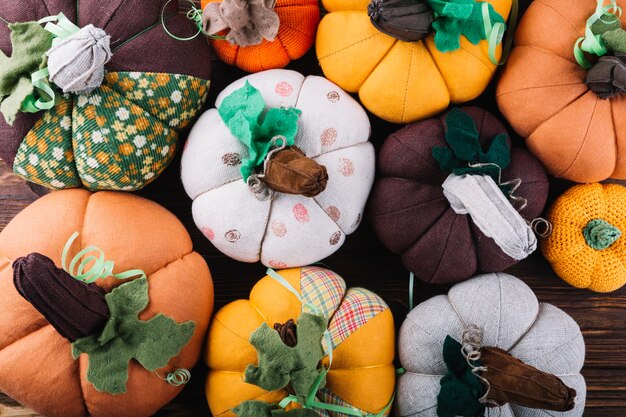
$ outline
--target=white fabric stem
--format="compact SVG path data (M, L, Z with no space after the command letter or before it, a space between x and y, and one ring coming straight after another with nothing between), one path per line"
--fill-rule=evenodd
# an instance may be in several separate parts
M450 174L442 185L445 195L454 211L458 214L469 214L476 225L485 235L493 239L503 252L512 258L518 260L524 259L536 249L537 243L535 235L530 227L508 200L499 187L491 177L480 175L460 175Z

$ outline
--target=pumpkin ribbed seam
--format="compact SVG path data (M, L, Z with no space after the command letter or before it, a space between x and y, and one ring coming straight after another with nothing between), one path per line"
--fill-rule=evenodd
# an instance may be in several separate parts
M407 100L409 83L411 75L412 64L414 55L414 48L411 48L411 53L409 61L409 66L407 72L407 77L406 81L402 107L402 113L400 119L401 123L402 122L406 121L404 119L406 111L406 104Z
M101 29L105 31L106 33L108 25L113 21L115 16L124 2L125 1L120 1L118 4L108 17L108 19L105 25ZM80 22L77 21L76 24L81 27ZM79 5L81 0L77 0L77 5ZM123 40L125 41L121 41L122 45L126 40ZM143 29L142 30L148 29L147 28L147 27ZM78 12L78 7L77 9L77 14ZM139 32L141 31L136 31Z
M429 55L433 64L440 76L445 86L446 86L448 98L448 104L449 104L451 100L450 93L450 88L443 74L436 61L432 52L429 48L427 42L423 41L420 41Z
M428 283L432 283L433 280L437 274L443 261L444 256L448 247L448 244L450 240L451 235L451 231L459 218L459 215L455 215L449 230L448 229L448 234L446 238L446 242L443 249L442 254L442 255L433 274L427 282ZM475 248L474 251L474 256L477 257L476 250ZM446 214L447 210L443 213ZM452 210L452 208L447 209Z
M614 101L610 101L610 105L611 121L613 126L614 138L614 143L616 151L616 155L614 168L610 178L612 178L615 172L618 168L617 165L618 157L617 155L621 149L619 145L619 138L618 134L617 125L615 121L615 113L614 108L615 104Z
M572 100L566 104L564 106L549 117L537 125L526 137L526 139L533 135L536 131L554 118L554 117L558 115L565 110L574 103L580 99L588 93L591 90L587 89L586 90L577 96Z
M551 9L558 15L573 28L573 29L577 31L580 37L584 37L584 33L580 31L579 27L572 22L564 15L558 10L557 9L541 0L537 0L537 3ZM589 14L593 13L591 12L591 10Z
M441 220L451 208L449 207L444 210L443 211L424 232L413 240L400 254L402 255L408 251L420 241L432 226ZM416 181L408 180L418 184L422 184ZM437 269L438 269L441 262L441 260L437 267ZM429 283L432 281L426 281ZM446 246L447 244L447 239L446 241Z

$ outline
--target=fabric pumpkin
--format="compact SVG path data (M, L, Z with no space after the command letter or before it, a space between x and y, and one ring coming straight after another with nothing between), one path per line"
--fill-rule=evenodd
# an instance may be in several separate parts
M487 41L472 44L465 36L460 36L460 48L453 51L441 52L435 45L435 39L432 34L410 43L388 35L373 25L368 14L368 4L371 10L381 1L359 0L352 1L332 0L323 0L322 4L329 13L320 22L316 43L318 59L326 77L348 92L358 93L361 101L366 108L380 118L394 123L409 123L436 115L446 109L450 103L462 103L474 99L483 92L497 68L489 59ZM488 2L505 21L511 8L511 0L493 0ZM417 10L417 1L400 2L389 1L389 3L409 4L405 10ZM403 17L408 13L399 8L398 16ZM382 1L382 9L388 6ZM496 53L500 55L500 45ZM411 23L407 28L415 26Z
M44 3L1 1L2 17L12 23L33 21L61 13L81 28L92 24L98 30L103 29L110 38L111 58L105 66L106 74L101 86L89 94L77 95L57 91L57 102L52 109L35 113L19 113L11 127L0 116L0 157L13 167L15 172L30 181L55 189L86 187L92 189L137 190L151 182L166 168L176 152L178 133L190 123L206 99L210 75L210 53L201 37L188 42L180 42L170 37L161 26L161 13L164 7L165 23L169 31L178 35L192 34L197 27L183 15L177 13L179 2L128 0L109 1L104 4L94 0L51 0ZM8 26L0 22L0 48L8 57L13 53Z
M569 315L551 304L539 303L531 289L519 279L503 273L481 275L452 287L447 295L439 295L420 304L411 311L401 327L398 342L398 350L401 363L407 372L399 378L395 405L397 416L435 417L443 415L442 411L453 404L438 402L444 375L449 373L442 354L447 335L461 342L465 331L475 329L473 336L479 336L474 341L484 354L485 347L503 349L500 353L509 354L509 364L518 360L536 369L532 370L525 366L528 378L508 394L514 397L516 393L526 393L533 383L547 379L558 385L564 384L576 392L572 409L566 412L548 411L530 408L511 402L495 409L491 408L484 415L496 414L504 417L548 415L574 417L583 415L586 395L586 383L580 372L585 358L585 344L578 325ZM546 384L533 394L539 397L545 397L549 391L554 395L553 384ZM487 363L487 369L481 375L489 381L490 369ZM490 390L495 393L497 386L492 378Z
M216 108L204 113L193 127L182 156L182 180L187 194L194 200L192 209L195 223L202 232L220 251L237 260L247 262L261 261L265 265L278 268L300 266L316 262L332 254L343 244L345 237L357 228L374 178L374 148L368 140L370 133L370 123L365 112L356 101L338 87L322 77L306 76L287 70L270 70L240 79L221 92L216 101ZM239 94L242 98L242 106L251 103L250 96L254 94L257 111L263 111L264 106L273 114L281 114L281 108L286 118L284 126L291 125L289 135L298 149L328 175L324 191L313 197L276 191L272 198L258 199L243 179L241 166L252 159L248 149L233 134L220 115L223 110L226 99ZM297 114L297 126L293 123Z
M622 235L622 231L626 231L626 212L625 214L626 188L615 184L588 184L572 187L557 199L550 210L547 218L552 226L551 234L542 241L541 249L545 257L552 265L557 275L573 286L599 292L615 291L626 283L626 272L624 268L626 242Z
M578 64L573 53L574 46L579 38L584 35L586 21L594 12L597 2L590 0L549 0L533 2L525 14L516 32L514 48L497 87L497 99L499 108L516 131L526 139L527 146L543 163L550 174L578 182L594 182L610 178L626 178L626 163L621 152L626 135L623 115L626 111L626 101L617 96L609 99L601 98L585 84L588 72Z
M469 278L477 272L499 272L516 263L516 259L504 252L497 240L487 236L472 214L462 214L452 206L444 188L452 174L442 169L441 163L433 157L434 148L447 148L447 136L466 138L466 132L445 127L451 113L410 125L389 136L382 146L378 158L380 177L375 184L368 208L370 220L375 232L384 245L395 253L401 254L404 265L421 280L440 284L457 282ZM487 170L480 173L481 167L474 174L491 174L497 183L506 184L515 179L521 181L513 196L500 202L514 214L517 210L525 224L540 214L547 200L548 182L540 163L526 150L517 148L510 149L511 143L501 122L489 113L481 109L471 107L454 110L457 117L470 117L475 124L475 139L488 156L492 149L501 147L510 153L510 162L506 168L499 170L496 165L503 166L502 162L470 160L454 168L457 175L467 171L472 178L472 162L483 162ZM486 226L498 227L493 233L515 236L510 224L499 225L493 217L486 219ZM470 203L477 204L489 203L477 213L495 207L487 200L470 195Z
M0 235L0 340L0 390L26 406L46 416L79 417L150 416L176 396L183 387L170 385L162 379L177 368L191 369L199 358L213 308L213 287L210 273L203 258L193 251L191 239L181 223L170 213L153 202L135 196L112 192L93 193L76 189L52 193L35 202L15 217ZM83 354L74 361L72 345L55 328L64 329L68 327L65 322L58 320L58 315L78 319L79 323L92 316L97 309L84 310L99 292L98 286L111 297L111 291L126 290L131 284L149 285L149 305L140 315L140 323L148 323L160 313L179 323L195 323L193 335L184 348L164 366L151 373L143 365L151 358L140 355L142 363L134 360L120 365L117 352L111 352L110 361L121 366L105 374L116 380L127 368L128 382L118 387L126 393L114 395L98 391L90 380L89 369L97 366L95 356ZM140 268L147 276L147 281L141 284L142 279L121 281L112 277L98 280L87 289L81 282L71 279L67 287L53 286L42 294L54 294L50 304L55 310L44 316L17 292L11 264L25 256L47 258L59 268L62 264L62 253L67 240L77 230L80 234L70 247L68 261L88 246L95 245L103 251L107 259L114 262L114 273ZM146 345L166 350L167 342L161 341L158 334L146 334L152 341ZM40 287L50 283L36 275L33 282ZM80 292L63 292L64 288L73 288L86 294L79 298ZM133 298L129 298L122 306L133 304ZM76 309L68 311L68 305Z
M209 330L206 358L209 369L206 390L209 405L213 416L233 416L232 410L246 400L258 400L275 405L289 394L286 390L266 391L257 386L244 382L246 366L257 364L257 351L249 342L251 335L264 323L274 329L275 323L284 324L291 320L297 320L301 313L315 313L321 311L328 320L328 328L333 351L333 362L326 376L326 385L317 393L317 399L325 403L354 407L364 413L377 413L385 410L393 396L395 381L395 371L393 363L395 348L393 317L389 309L382 299L370 291L359 288L347 289L344 280L334 272L320 267L310 266L276 271L301 297L296 297L286 286L270 276L263 277L252 289L249 300L237 300L227 305L217 312ZM324 366L328 368L328 356L323 359ZM328 415L323 410L315 409L321 415Z
M212 46L220 59L230 65L235 65L246 72L258 72L270 69L282 68L286 66L293 60L299 59L310 49L314 42L316 30L320 19L320 12L317 0L274 0L271 7L276 14L280 23L274 39L264 39L258 44L242 46L224 39L211 39ZM202 7L205 11L208 4L215 2L220 2L224 0L202 0ZM236 3L238 0L226 0Z

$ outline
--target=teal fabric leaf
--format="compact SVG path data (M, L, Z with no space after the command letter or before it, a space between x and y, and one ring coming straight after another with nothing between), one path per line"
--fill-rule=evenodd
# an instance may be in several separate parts
M483 4L487 4L490 21L492 26L496 23L504 23L503 17L497 13L491 4L480 2L473 0L426 0L435 13L435 21L431 24L435 33L435 45L439 51L444 52L453 51L460 48L460 37L464 35L472 44L476 44L480 41L487 38L489 34L485 33L485 27L482 10Z
M324 370L319 363L324 356L322 345L323 335L327 327L327 321L324 317L302 312L297 325L297 344L293 347L286 346L281 339L278 332L264 323L251 335L250 342L257 350L258 358L258 366L250 365L246 368L244 381L256 385L268 391L280 390L290 384L300 402L303 403L317 379L322 375ZM323 388L325 381L319 387Z
M433 157L437 162L441 170L448 174L462 175L467 174L488 175L499 185L501 180L501 170L506 168L510 165L511 159L510 148L508 142L508 135L504 133L496 135L492 140L488 150L484 152L479 140L479 133L473 120L469 115L457 108L453 108L445 118L446 130L445 136L448 147L433 147L431 151ZM510 185L500 185L500 189L506 196L510 195L512 189Z
M11 32L12 54L10 58L0 51L0 110L8 124L12 125L24 101L35 92L31 82L31 74L45 67L47 62L46 53L51 47L53 35L36 22L26 22L24 23L12 23L8 25Z
M179 324L167 316L159 314L146 321L139 320L138 314L148 306L148 282L145 277L121 285L105 296L111 316L100 335L92 335L76 340L72 345L72 355L76 360L82 352L89 356L87 379L99 391L107 392L114 395L126 392L126 383L128 379L128 367L131 360L135 359L145 368L150 371L167 366L171 358L178 355L184 346L190 341L195 329L195 323L191 321Z
M298 119L301 111L294 108L271 108L264 116L265 103L261 93L247 81L243 87L236 90L224 99L218 110L220 116L231 132L248 150L248 156L243 156L241 171L244 181L247 181L248 177L253 174L258 167L262 166L268 153L274 145L273 139L277 136L284 136L286 140L285 146L293 146L295 137L298 131Z
M485 414L485 405L480 403L479 400L484 394L485 388L480 381L477 376L472 373L472 369L465 358L462 353L462 345L451 337L447 336L444 342L443 351L443 356L444 362L448 368L446 375L440 380L441 389L437 397L437 415L440 417L454 417L458 416L469 417L483 417ZM480 366L481 362L474 362L473 366Z

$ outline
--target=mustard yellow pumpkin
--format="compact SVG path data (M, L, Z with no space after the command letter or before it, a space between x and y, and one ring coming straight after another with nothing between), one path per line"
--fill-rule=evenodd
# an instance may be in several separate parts
M496 67L489 58L488 42L484 40L475 45L461 35L459 50L441 52L436 48L433 33L416 42L406 42L379 31L372 23L368 14L369 0L322 0L324 8L329 12L322 20L318 28L316 44L318 59L326 77L348 92L358 93L363 105L378 117L394 123L409 123L435 115L447 108L450 103L462 103L473 99L482 93L495 73ZM496 12L507 20L511 7L511 0L488 0ZM501 48L498 44L495 57L500 58Z

